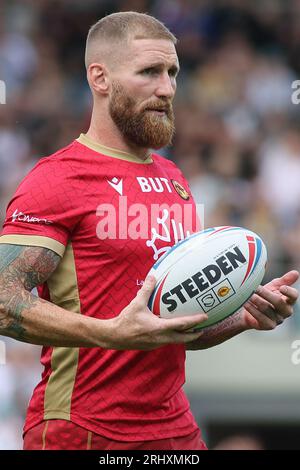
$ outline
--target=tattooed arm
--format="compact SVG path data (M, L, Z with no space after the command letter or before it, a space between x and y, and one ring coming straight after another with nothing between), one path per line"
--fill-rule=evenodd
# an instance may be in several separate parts
M51 250L46 248L4 244L0 244L0 334L33 344L75 346L88 346L90 342L85 336L81 316L65 310L49 302L42 300L31 293L32 289L46 281L55 270L61 260L60 256ZM81 328L81 335L77 330Z
M134 299L117 317L106 320L102 320L74 313L34 296L30 291L36 286L45 282L56 269L60 261L60 257L50 249L6 244L0 244L0 335L8 336L24 342L28 342L33 344L68 347L101 347L109 349L131 349L150 350L171 343L185 343L199 337L199 333L191 333L186 330L207 319L207 315L199 315L194 318L180 318L169 320L160 319L153 315L147 307L148 302L155 285L155 278L147 278L142 288Z
M191 350L206 349L221 343L249 329L264 330L272 330L282 323L293 314L293 308L298 298L298 292L296 288L290 287L299 279L299 272L294 270L284 274L281 278L276 278L264 286L259 286L256 292L248 301L240 311L221 322L213 326L203 329L203 334L199 339L188 344L185 348Z
M187 344L186 347L187 350L193 350L206 349L215 346L224 342L248 329L242 322L242 311L240 311L217 324L206 328L203 331L203 335L197 340Z

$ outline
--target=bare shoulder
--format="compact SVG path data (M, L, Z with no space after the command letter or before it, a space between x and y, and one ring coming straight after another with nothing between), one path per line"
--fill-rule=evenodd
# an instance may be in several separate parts
M56 269L61 259L59 255L50 249L41 247L27 246L7 244L0 244L0 287L1 285L0 296L5 282L5 288L15 288L20 285L29 291L46 281Z

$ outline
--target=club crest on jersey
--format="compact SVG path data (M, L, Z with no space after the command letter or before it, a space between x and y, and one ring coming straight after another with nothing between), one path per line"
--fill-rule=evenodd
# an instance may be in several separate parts
M183 186L178 182L175 180L171 179L172 184L174 188L181 198L185 200L189 200L190 196Z

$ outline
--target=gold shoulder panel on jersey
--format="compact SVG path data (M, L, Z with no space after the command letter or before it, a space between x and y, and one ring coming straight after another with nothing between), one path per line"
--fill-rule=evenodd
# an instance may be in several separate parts
M0 244L8 244L30 246L36 246L50 249L56 253L60 256L63 257L65 250L65 246L61 243L49 237L41 236L29 235L16 234L12 235L4 235L0 236Z

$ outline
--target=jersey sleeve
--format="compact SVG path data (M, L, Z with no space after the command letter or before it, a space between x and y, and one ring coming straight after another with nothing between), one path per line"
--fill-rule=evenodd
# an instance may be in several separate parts
M17 189L7 208L5 220L0 238L0 243L34 246L39 246L51 249L62 257L74 229L82 214L80 210L80 201L78 181L73 173L68 173L68 169L61 163L46 158L40 161L23 180Z

